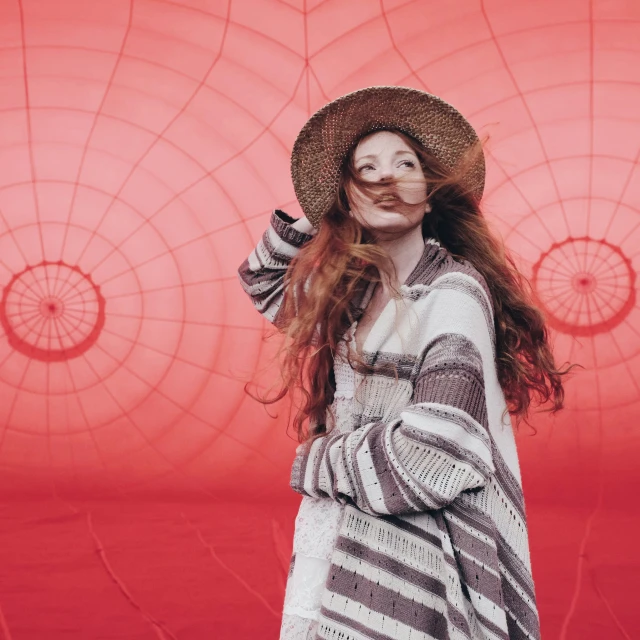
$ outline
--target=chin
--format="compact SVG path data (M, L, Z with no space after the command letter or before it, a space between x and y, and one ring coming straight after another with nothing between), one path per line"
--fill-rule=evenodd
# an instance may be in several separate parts
M364 219L365 224L374 231L381 231L387 233L392 233L396 234L410 231L421 224L423 220L413 220L400 213L392 211L386 212L376 212L368 214Z

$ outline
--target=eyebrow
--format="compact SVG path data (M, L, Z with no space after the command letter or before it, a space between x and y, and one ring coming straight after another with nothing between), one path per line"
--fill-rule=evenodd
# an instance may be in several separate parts
M408 154L413 155L413 153L407 150L399 150L394 153L394 156L401 154ZM370 154L363 156L356 161L359 162L367 158L375 158L378 156L374 154Z

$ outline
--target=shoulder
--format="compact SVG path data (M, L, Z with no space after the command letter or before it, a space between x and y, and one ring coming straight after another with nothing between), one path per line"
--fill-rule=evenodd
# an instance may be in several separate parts
M492 294L486 279L478 269L468 260L451 254L448 249L436 244L429 258L429 267L423 271L415 284L419 289L436 290L452 290L464 293L477 302L484 309L488 316L493 317L494 313Z
M431 255L429 266L413 284L405 289L405 295L413 301L413 308L421 320L418 325L421 337L419 341L421 345L431 345L434 338L442 333L448 336L459 334L475 345L487 345L480 350L487 358L492 354L495 358L496 343L495 322L492 295L486 279L478 269L469 261L459 257L455 257L445 248L438 246L437 253Z

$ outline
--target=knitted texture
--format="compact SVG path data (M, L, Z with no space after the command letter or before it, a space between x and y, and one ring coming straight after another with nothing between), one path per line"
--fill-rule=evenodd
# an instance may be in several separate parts
M356 429L349 433L331 433L299 448L291 469L290 486L301 495L333 499L345 507L323 595L316 637L346 640L395 640L540 638L539 621L531 570L526 517L515 441L508 414L502 419L506 401L497 379L493 309L487 284L481 274L467 261L458 261L436 242L426 240L423 255L401 288L404 309L399 311L393 299L378 317L363 346L363 357L381 372L356 376ZM300 234L290 226L295 219L276 209L261 241L238 271L240 282L258 310L276 324L286 266L312 235ZM371 284L352 301L357 322L374 292ZM396 382L391 364L398 370Z

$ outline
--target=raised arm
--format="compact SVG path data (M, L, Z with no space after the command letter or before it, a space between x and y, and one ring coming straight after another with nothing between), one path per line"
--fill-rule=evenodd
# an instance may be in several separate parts
M269 224L257 245L239 267L238 272L239 281L245 292L249 295L254 306L265 318L277 326L277 315L284 296L284 277L290 263L306 242L310 241L317 231L305 216L296 219L277 209L272 212Z
M477 291L475 296L458 288L435 288L427 294L418 310L423 359L415 379L412 402L395 420L371 422L347 434L330 434L298 447L292 470L290 484L295 491L307 496L331 498L343 504L355 504L360 510L373 515L404 514L442 508L454 500L461 492L483 487L494 470L488 424L485 379L494 365L492 345L493 320L490 305Z

